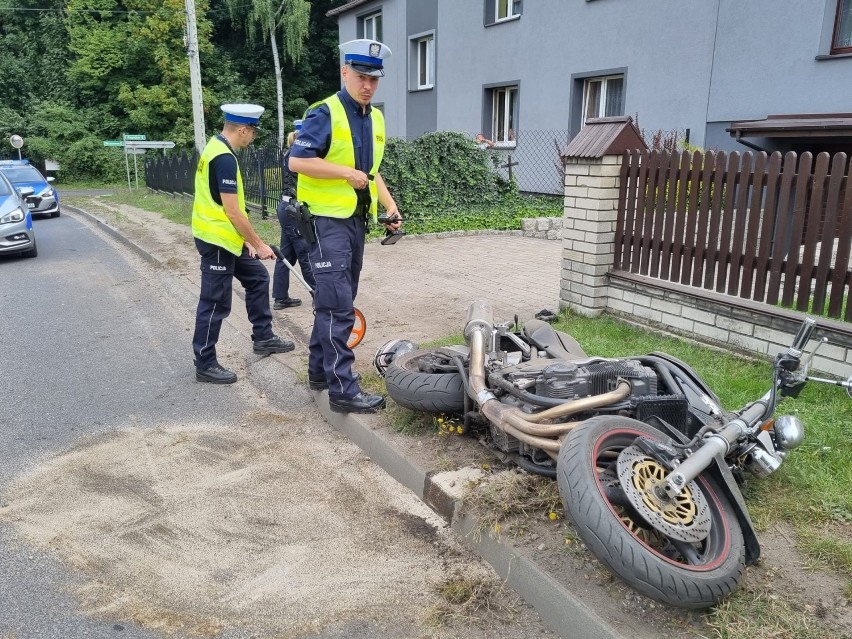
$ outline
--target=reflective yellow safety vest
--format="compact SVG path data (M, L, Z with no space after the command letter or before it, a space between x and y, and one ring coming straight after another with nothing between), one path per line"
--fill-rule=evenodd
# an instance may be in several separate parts
M194 237L221 247L238 256L242 253L244 239L234 226L225 213L223 205L217 203L210 194L209 178L209 165L215 157L228 153L233 154L229 147L216 136L208 142L199 160L195 178L195 190L192 217L192 228ZM237 162L237 194L240 211L247 216L246 212L242 176Z
M297 181L297 199L306 203L314 215L340 218L347 218L353 215L357 206L357 196L352 186L344 179L313 178L299 173ZM324 103L329 107L331 118L331 144L325 159L330 162L355 168L355 153L351 130L345 108L336 94L311 107ZM378 172L383 156L385 144L385 124L383 114L376 108L371 108L371 115L373 138L373 165L368 173L374 177ZM375 181L371 179L369 185L371 200L370 212L375 225L377 219L378 190Z

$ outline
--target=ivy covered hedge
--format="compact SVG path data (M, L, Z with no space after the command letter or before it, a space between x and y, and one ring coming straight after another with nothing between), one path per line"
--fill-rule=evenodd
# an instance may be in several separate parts
M435 132L425 134L411 141L397 138L388 139L381 170L382 176L406 221L404 227L409 232L420 233L483 229L515 230L521 228L521 218L528 217L561 216L562 198L531 197L520 194L515 182L507 180L496 171L496 154L481 147L464 134L452 132Z

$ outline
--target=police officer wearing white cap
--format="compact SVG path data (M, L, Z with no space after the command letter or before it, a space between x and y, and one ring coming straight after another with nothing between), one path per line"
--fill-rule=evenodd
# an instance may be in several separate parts
M293 342L282 340L272 332L272 315L269 303L269 274L258 259L274 259L273 251L259 237L248 219L242 177L234 150L246 147L253 141L264 107L250 104L226 104L221 107L224 114L224 125L221 133L210 139L199 159L195 180L192 225L196 246L201 257L201 288L193 339L197 381L228 385L237 381L236 374L224 368L217 360L216 347L222 322L229 315L231 308L233 277L244 286L247 313L253 327L253 352L260 354L284 353L294 349Z
M309 257L309 246L305 239L298 232L294 218L287 211L287 207L296 195L296 183L297 175L289 170L289 155L294 141L302 126L302 119L293 120L294 131L287 136L288 149L282 160L282 198L278 205L277 212L281 230L280 241L280 250L287 262L293 265L298 261L305 282L313 289L316 283L311 271ZM280 259L276 259L272 285L273 309L278 310L300 306L302 300L289 295L290 270Z
M392 54L388 46L374 40L360 39L339 45L345 59L342 68L343 90L310 107L290 154L289 168L298 173L297 199L309 205L316 239L310 250L311 268L316 281L314 302L315 318L310 343L308 370L310 387L315 390L328 388L330 408L335 412L372 413L384 406L383 396L363 392L352 370L354 355L347 344L354 322L354 305L363 258L366 227L369 218L376 224L378 202L382 204L389 217L399 217L398 209L379 172L385 145L385 123L381 112L370 104L383 72L383 61ZM401 224L397 221L386 226L395 229Z

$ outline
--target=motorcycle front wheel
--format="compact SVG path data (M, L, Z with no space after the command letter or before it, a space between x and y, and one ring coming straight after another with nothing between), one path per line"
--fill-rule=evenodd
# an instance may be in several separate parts
M557 468L558 485L567 515L589 549L620 578L640 593L673 606L685 608L704 608L715 604L737 589L746 565L742 530L726 496L711 478L701 475L684 490L672 508L661 509L652 499L644 500L642 508L647 508L648 518L632 504L618 477L618 456L640 436L664 442L666 435L646 424L629 418L613 416L598 416L585 421L569 433L560 451ZM667 474L667 470L653 458L639 455L631 467L622 465L622 471L631 473L628 479L640 494ZM686 541L669 536L665 526L689 528L698 515L705 519L710 531L700 541ZM656 516L665 524L655 526L648 522Z
M464 409L465 388L461 375L445 363L437 371L435 367L436 357L432 351L420 350L405 354L394 359L385 372L385 382L389 396L399 405L412 410L435 413L462 413Z

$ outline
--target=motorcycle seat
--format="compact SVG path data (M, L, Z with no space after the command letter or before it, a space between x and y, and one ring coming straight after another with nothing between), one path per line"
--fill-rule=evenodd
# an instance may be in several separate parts
M572 336L560 331L555 331L549 323L541 320L532 319L525 322L523 328L523 334L531 344L544 351L551 357L558 359L575 360L589 359L579 344Z

